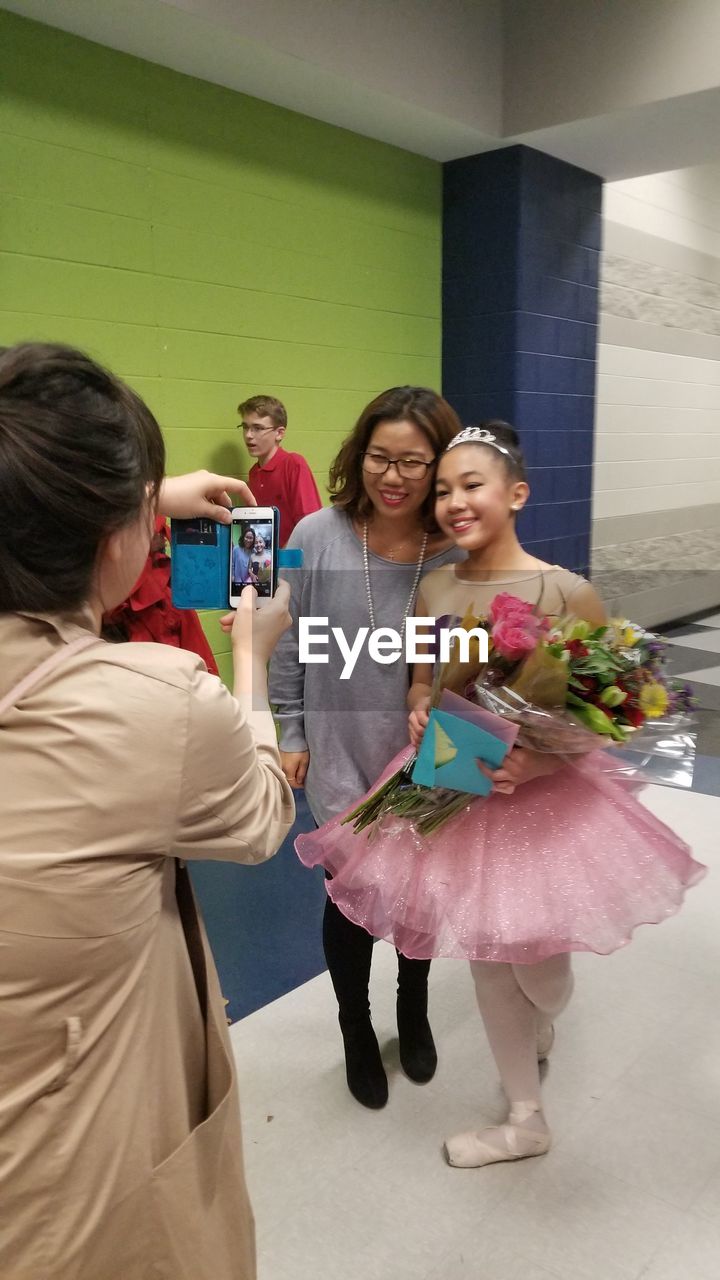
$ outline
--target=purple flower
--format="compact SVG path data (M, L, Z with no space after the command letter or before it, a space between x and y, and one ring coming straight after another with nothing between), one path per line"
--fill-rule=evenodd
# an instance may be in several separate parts
M649 657L653 659L659 659L663 657L668 647L667 642L654 638L648 638L646 642L646 649Z
M672 705L673 711L680 712L687 712L692 710L698 705L692 684L686 681L675 681L671 687Z

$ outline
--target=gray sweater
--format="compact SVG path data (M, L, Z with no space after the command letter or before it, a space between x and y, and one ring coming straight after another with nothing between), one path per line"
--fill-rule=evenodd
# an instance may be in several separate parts
M402 656L389 666L373 662L364 643L350 679L340 679L346 662L332 636L328 645L316 647L330 659L326 665L299 663L298 617L328 618L327 629L340 626L350 644L360 628L370 626L362 557L362 544L345 513L329 507L303 518L286 545L303 550L303 568L284 573L291 586L293 627L281 640L270 664L270 700L275 706L280 728L280 747L287 752L309 750L310 762L305 786L310 809L319 824L346 809L366 792L390 760L408 741L406 697L411 673ZM369 552L370 578L376 627L391 627L399 632L417 564L391 563ZM463 558L463 553L454 548L426 559L427 571Z

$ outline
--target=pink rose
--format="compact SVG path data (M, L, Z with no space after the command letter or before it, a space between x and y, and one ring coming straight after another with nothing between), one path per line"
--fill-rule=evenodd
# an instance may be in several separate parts
M517 624L511 620L502 619L493 626L491 634L494 648L501 656L510 660L517 660L525 656L536 648L538 641L536 620L532 618L532 628Z
M495 596L489 607L489 617L493 624L500 621L507 621L511 619L518 625L522 626L527 618L533 614L533 605L506 592L502 592Z

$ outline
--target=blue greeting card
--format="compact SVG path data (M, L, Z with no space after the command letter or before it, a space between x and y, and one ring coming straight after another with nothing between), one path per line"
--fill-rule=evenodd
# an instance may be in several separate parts
M473 794L488 795L492 789L492 783L478 768L476 761L480 759L491 768L499 768L510 748L509 744L482 728L448 712L433 707L412 774L412 781L425 787L441 787Z

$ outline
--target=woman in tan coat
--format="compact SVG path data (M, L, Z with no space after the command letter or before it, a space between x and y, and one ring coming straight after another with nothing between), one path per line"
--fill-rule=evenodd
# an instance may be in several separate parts
M238 1101L222 999L183 860L199 857L258 862L276 851L295 816L291 793L281 771L266 695L265 662L289 620L284 593L258 611L253 591L245 593L232 630L235 698L191 654L150 644L110 645L99 639L101 615L128 595L147 555L164 463L162 436L150 412L129 389L86 357L67 348L27 345L0 356L0 1154L0 1275L3 1280L252 1280L255 1274L253 1219L244 1184Z

